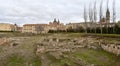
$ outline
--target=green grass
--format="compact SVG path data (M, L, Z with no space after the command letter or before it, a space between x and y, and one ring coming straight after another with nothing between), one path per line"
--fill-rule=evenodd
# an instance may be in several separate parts
M73 61L68 58L65 58L61 60L60 63L62 65L64 65L66 63L72 66L74 65Z
M41 66L41 62L39 58L38 57L31 59L33 60L28 60L23 57L19 55L14 55L10 56L7 60L8 61L5 66L26 66L26 64L32 64L32 66Z
M65 35L69 35L66 37L80 37L85 34L83 33L68 33Z
M120 34L98 34L92 33L88 33L87 36L92 36L105 37L116 38L120 38Z
M116 64L116 66L117 66L117 63L118 65L120 60L118 60L119 58L112 54L104 51L102 50L96 50L84 48L85 49L81 49L76 52L72 53L67 53L64 55L68 55L68 58L56 59L54 56L47 54L48 59L50 59L55 66L61 66L65 64L66 63L70 64L71 66L75 66L74 60L70 58L72 57L69 56L69 54L72 54L77 60L78 58L82 59L82 60L92 64L97 64L101 66L108 66ZM7 33L5 34L0 34L0 36L16 37L23 36L28 36L31 38L29 39L24 42L21 42L24 44L22 44L17 48L15 49L18 50L27 50L27 52L31 52L31 54L32 56L33 48L33 44L41 39L41 37L45 37L49 36L53 37L55 36L56 38L56 34L58 34L58 36L61 36L60 39L62 36L66 38L66 37L70 38L74 38L78 37L77 38L82 36L86 34L82 33L64 33L66 34L61 33L53 33L55 34L50 33L46 34L32 35L29 36L29 35L18 33ZM37 57L36 59L36 57L31 60L28 60L28 59L21 56L14 55L9 58L8 59L8 63L6 63L6 66L27 66L24 64L29 63L34 65L32 66L40 66L41 64L41 62L39 58ZM120 36L120 35L116 34L101 34L103 35L99 34L91 34L89 35L102 36ZM105 40L109 42L110 41L116 42L115 41L117 40L113 38L105 38L102 40ZM2 50L3 49L0 49L0 53ZM27 55L27 54L25 55L26 57ZM29 58L29 54L28 56ZM31 57L30 55L30 59Z
M2 46L0 46L0 54L3 50L2 49Z
M35 35L37 34L28 34L17 32L0 32L3 34L0 34L0 37L13 37L26 36L48 36L56 34L61 35L63 35L67 37L75 37L88 36L92 36L105 37L114 37L112 38L116 37L119 38L120 36L120 34L102 34L88 33L89 34L81 33L53 33L41 34Z
M111 62L112 63L113 63L115 58L115 55L112 54L104 51L103 50L99 50L87 49L82 49L78 52L75 52L74 55L76 58L80 58L85 61L92 64L97 64L103 66L109 66ZM81 52L81 50L82 50L82 51Z
M62 66L66 63L71 65L72 66L73 66L74 63L73 62L70 58L65 58L57 59L53 56L48 53L46 54L49 59L50 61L51 59L52 64L56 65L55 64L58 66Z
M23 59L24 58L16 55L13 55L6 60L8 60L8 64L7 62L6 66L26 66L24 64L25 60Z
M33 66L41 66L41 59L40 61L39 57L37 58L38 57L35 58L32 60L31 59Z
M60 59L57 59L52 55L48 53L45 54L48 58L49 59L53 62L58 63L60 62Z

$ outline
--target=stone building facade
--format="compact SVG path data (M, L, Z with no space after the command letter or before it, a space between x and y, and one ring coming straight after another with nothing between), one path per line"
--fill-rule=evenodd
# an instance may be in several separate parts
M17 32L22 32L22 27L17 27Z
M98 26L99 28L101 23L102 27L111 27L115 26L115 23L110 23L110 13L109 8L107 8L106 15L106 17L102 17L99 21L99 24Z
M65 30L65 26L62 22L61 24L59 20L57 21L55 18L54 21L49 23L50 24L27 24L23 25L22 32L23 33L37 33L35 34L42 33L48 33L49 30L53 30L57 31L58 30Z
M67 29L71 27L72 29L76 29L82 27L83 29L87 28L85 27L85 23L84 22L81 22L77 23L72 23L66 24L66 27ZM92 24L96 24L95 23L89 22L87 22L87 26L88 28L92 28Z
M0 31L15 31L15 25L7 23L0 23Z
M56 30L54 31L61 30L66 30L66 28L64 24L62 22L61 24L58 18L58 22L55 18L53 22L49 22L49 30Z
M96 22L87 22L86 25L87 23L87 28L94 28L96 24L96 27L102 27L100 26L104 27L112 27L116 24L114 23L110 23L110 12L108 8L106 12L106 17L101 16L103 17L99 20L99 22L94 23ZM67 24L66 25L67 28L71 27L73 29L80 28L78 27L83 27L85 30L86 27L85 22L81 22L73 23L74 22ZM100 24L101 24L102 25L100 25Z
M49 26L46 24L26 24L24 25L23 26L22 33L36 33L34 34L43 33L47 33L48 31L47 27Z
M22 32L22 27L21 27L16 24L14 24L15 31L20 32Z

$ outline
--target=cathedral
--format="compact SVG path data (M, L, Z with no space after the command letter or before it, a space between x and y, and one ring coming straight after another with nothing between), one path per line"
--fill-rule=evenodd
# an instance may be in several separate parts
M57 22L56 18L55 17L54 21L49 23L49 25L51 25L56 26L60 24L59 18Z
M60 23L59 18L57 21L56 18L52 21L54 22L49 22L49 29L52 30L66 30L65 25L62 23Z
M104 18L100 19L100 22L103 24L109 24L110 22L110 12L108 7L106 13L106 18L102 17Z

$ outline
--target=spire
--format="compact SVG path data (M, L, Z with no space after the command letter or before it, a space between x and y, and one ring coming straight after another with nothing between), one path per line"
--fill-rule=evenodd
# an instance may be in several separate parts
M109 18L110 16L110 12L108 7L106 13L106 18Z
M106 20L108 24L110 21L110 13L109 8L107 8L106 15Z
M109 0L107 0L107 8L106 15L107 17L110 12L109 11Z
M110 16L109 5L109 0L107 0L107 6L106 17L107 20L110 20Z
M57 22L55 17L53 22Z
M107 8L107 12L105 13L110 14L109 8Z

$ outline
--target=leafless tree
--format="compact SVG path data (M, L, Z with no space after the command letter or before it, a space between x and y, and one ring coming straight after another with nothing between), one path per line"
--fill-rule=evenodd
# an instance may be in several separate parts
M116 20L116 16L115 5L115 0L113 0L113 22L115 27L115 24ZM113 33L115 33L115 28L114 26L113 29Z
M95 0L94 7L94 22L95 34L96 32L96 28L97 22L96 24L97 18L97 13L96 6L96 2Z
M89 2L89 22L91 22L91 7L90 6L91 4Z
M92 25L91 26L93 30L94 28L94 7L92 7L91 10L91 19Z
M100 29L102 35L102 16L103 18L102 8L103 0L101 0L100 7L100 12L99 16L100 20Z
M87 35L87 15L86 8L86 4L84 4L84 15L85 27L85 32Z
M92 28L93 24L93 12L91 6L91 2L89 5L89 21L91 26L90 29L91 32L91 29L94 29Z
M107 32L105 33L108 33L108 22L109 24L108 20L109 20L107 16L107 13L106 16L106 30ZM109 4L109 0L107 0L107 11L109 9L108 4Z

